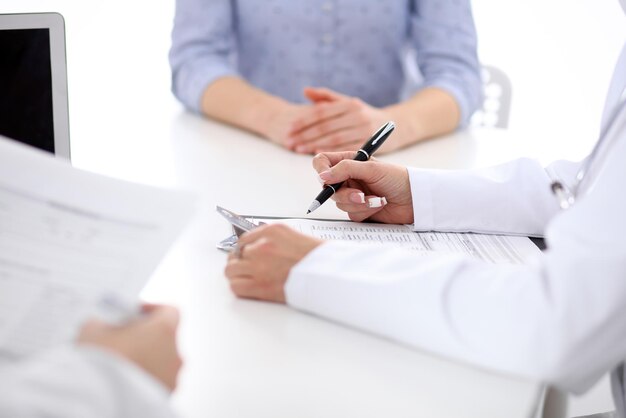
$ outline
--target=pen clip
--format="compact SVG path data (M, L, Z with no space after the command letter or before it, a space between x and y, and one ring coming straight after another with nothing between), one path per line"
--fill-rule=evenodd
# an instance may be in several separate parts
M373 146L377 144L383 137L391 131L395 129L395 125L393 121L389 121L380 128L377 134L375 134L375 139L371 143Z

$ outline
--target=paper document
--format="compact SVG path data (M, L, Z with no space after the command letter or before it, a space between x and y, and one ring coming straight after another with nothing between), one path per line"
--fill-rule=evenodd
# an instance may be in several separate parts
M94 313L99 299L112 293L126 300L135 300L165 252L190 218L193 211L193 197L188 194L132 184L77 170L68 164L31 148L0 138L0 358L20 357L59 343L70 341L86 318Z
M504 263L523 264L540 255L541 251L531 240L525 237L466 233L426 232L414 232L410 226L351 222L347 221L327 221L304 219L280 219L250 218L254 220L260 219L267 223L284 223L302 233L326 240L339 240L397 246L423 254L442 253L462 253L490 263Z

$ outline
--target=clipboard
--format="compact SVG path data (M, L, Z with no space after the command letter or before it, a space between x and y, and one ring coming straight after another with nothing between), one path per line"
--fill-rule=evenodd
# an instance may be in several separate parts
M219 206L216 206L216 210L231 224L233 230L233 234L217 243L216 245L218 249L228 252L234 251L237 246L238 238L244 233L264 224L263 222L256 223L250 220L250 217L239 215L229 210Z
M238 239L243 233L267 223L260 221L255 221L261 219L303 219L300 217L288 217L266 216L239 215L229 210L219 206L216 206L216 210L231 224L233 230L233 234L215 244L217 248L226 252L230 252L235 250L237 245ZM341 222L346 220L334 219L312 218L306 218L308 219L322 221L332 221Z
M511 260L515 263L521 262L534 254L537 249L544 250L545 244L542 239L532 238L526 242L536 249L534 251L517 239L525 237L507 236L495 234L462 233L441 231L411 231L420 236L419 240L420 244L413 248L413 239L406 240L400 231L400 237L396 237L390 240L389 243L401 243L407 243L412 248L423 252L425 247L432 251L436 248L451 249L455 252L459 245L466 250L460 251L481 259L494 262L502 262L498 260ZM332 222L345 223L345 220L337 219L319 219L296 217L254 216L242 216L231 213L223 214L233 225L233 234L217 244L217 248L227 251L236 251L238 238L244 231L259 227L263 222L259 219L266 219L269 224L274 220L279 220L289 223L293 220L306 222L315 221L328 224ZM349 235L357 234L356 240L363 239L358 237L363 231L355 231L350 227ZM486 246L479 240L487 240L492 243ZM494 251L503 246L510 249ZM443 235L432 239L432 234ZM504 239L509 243L505 245L500 242ZM448 241L452 243L450 247L446 247ZM510 247L519 249L511 252ZM360 222L357 228L364 228ZM380 228L385 228L386 224L381 224ZM462 237L457 239L453 236L458 235ZM347 227L343 226L338 230L340 231ZM439 244L443 242L444 246L440 248ZM351 236L349 240L355 240ZM487 247L493 249L487 251ZM473 252L467 250L473 248ZM331 236L335 233L330 231ZM397 232L393 230L392 235ZM335 239L335 237L326 239Z

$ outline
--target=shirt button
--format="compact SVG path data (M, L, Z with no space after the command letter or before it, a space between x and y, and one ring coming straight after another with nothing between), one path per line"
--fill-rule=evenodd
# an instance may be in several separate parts
M322 36L322 42L326 44L330 44L333 42L334 38L332 35L327 33Z
M326 2L322 4L322 7L321 7L324 12L329 12L333 10L333 4L330 2Z

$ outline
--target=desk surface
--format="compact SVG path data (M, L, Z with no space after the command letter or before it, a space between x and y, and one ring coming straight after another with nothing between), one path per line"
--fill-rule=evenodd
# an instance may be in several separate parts
M164 183L193 190L200 196L198 215L157 272L143 294L147 299L175 303L181 307L183 317L179 343L186 362L173 403L183 417L382 417L528 417L537 395L537 386L529 382L496 375L448 361L278 305L237 299L231 293L223 274L226 255L215 248L216 242L230 234L229 225L214 211L217 204L241 213L284 216L303 216L311 199L320 190L308 157L296 155L249 134L179 111L171 120L168 136L154 141L152 154L132 157L132 148L116 166L121 173L125 162L138 168L137 162L142 160L143 175L165 176ZM463 167L494 163L514 152L516 142L495 131L476 131L456 134L382 158L389 161L434 167ZM332 204L326 204L315 215L319 217L344 218Z

